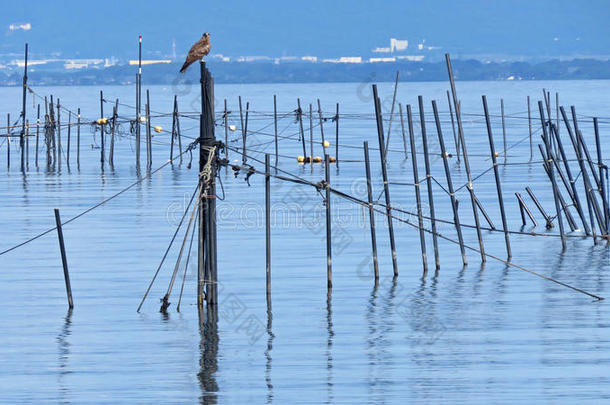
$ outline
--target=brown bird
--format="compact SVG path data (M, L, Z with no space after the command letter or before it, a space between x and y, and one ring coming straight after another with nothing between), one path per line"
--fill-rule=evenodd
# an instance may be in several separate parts
M191 48L181 69L180 68L180 73L184 73L190 65L196 61L201 59L209 53L211 48L210 39L210 33L207 32L202 35L201 39L194 44Z

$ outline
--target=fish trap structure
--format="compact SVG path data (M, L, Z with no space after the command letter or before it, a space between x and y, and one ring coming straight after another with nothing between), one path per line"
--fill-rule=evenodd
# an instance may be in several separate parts
M188 158L187 170L191 168L193 153L199 151L199 176L189 201L139 305L139 312L171 254L172 246L179 246L167 290L161 299L161 312L168 311L175 284L181 278L177 309L180 309L191 252L197 239L197 305L218 305L217 186L224 172L244 177L249 186L252 175L264 178L265 218L266 295L269 304L272 280L271 180L310 187L312 199L321 197L324 205L326 252L326 277L329 294L333 286L333 203L340 200L361 208L368 216L374 284L380 278L376 216L385 219L394 278L400 275L400 257L405 249L397 245L394 224L404 224L418 233L423 277L432 269L439 273L442 262L439 239L455 245L464 267L469 263L468 251L475 253L481 263L494 260L600 301L603 297L512 262L511 236L555 238L567 250L569 238L588 239L595 245L608 247L610 219L607 166L602 155L600 126L609 122L607 118L581 116L572 105L567 110L544 89L543 99L532 105L527 96L527 112L505 115L504 100L500 99L500 115L491 114L487 97L481 96L483 114L463 113L449 54L446 59L450 89L446 93L447 110L440 110L440 100L426 100L420 95L415 106L397 101L398 72L389 113L384 111L377 85L371 84L372 100L371 113L341 113L339 102L332 111L323 111L320 100L304 107L298 97L294 110L278 111L277 95L273 95L273 110L256 110L238 97L238 112L229 110L226 98L220 111L214 104L214 80L204 61L200 61L201 111L180 112L176 95L170 114L152 110L149 90L142 109L142 69L138 66L135 106L99 93L100 117L86 119L60 103L59 97L43 96L27 84L27 44L21 113L14 123L8 116L2 137L10 170L12 152L20 155L20 170L26 175L32 165L54 172L81 166L81 127L87 127L98 152L101 171L115 166L115 146L124 139L134 143L133 155L137 178L129 187L62 223L57 212L57 226L1 252L6 254L73 221L122 194L169 165L180 165ZM539 171L551 187L553 206L545 208L529 185L514 194L510 205L518 207L522 227L510 230L510 212L500 170L520 165ZM361 164L367 190L364 197L332 184L343 175L339 166ZM493 172L495 200L502 222L495 224L479 197L478 180ZM377 145L347 143L340 138L340 129L347 124L369 126L377 135ZM468 129L477 126L486 136L488 153L468 154ZM416 203L412 210L397 205L391 189L397 187L411 189ZM412 181L392 178L387 166L394 160L412 166ZM316 181L290 169L281 160L296 168L321 165L325 174ZM504 239L505 252L499 254L486 251L486 236L496 234ZM43 102L44 115L36 102L36 123L27 120L27 94ZM381 172L382 191L375 199L372 170ZM511 123L524 135L509 145L507 133ZM513 147L528 144L529 156L509 155ZM153 169L153 155L170 152L167 161ZM72 305L64 241L60 235L66 281ZM472 157L486 162L485 170L475 173L471 168ZM449 204L452 218L440 218L438 207ZM464 231L476 231L476 245L465 242ZM343 158L340 152L361 153L361 159ZM399 137L400 148L391 147L390 137ZM171 120L171 131L154 123ZM493 129L501 127L501 144ZM468 204L468 215L459 210L462 204ZM141 147L145 148L145 162L141 162ZM443 193L443 200L435 196L434 189ZM11 144L17 139L20 145L11 151ZM592 134L585 136L585 120ZM378 161L371 160L371 152L379 155ZM195 124L185 130L184 121Z

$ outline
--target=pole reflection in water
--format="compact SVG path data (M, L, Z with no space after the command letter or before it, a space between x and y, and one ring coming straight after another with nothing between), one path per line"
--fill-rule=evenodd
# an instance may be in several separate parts
M272 364L272 360L271 351L273 347L273 340L275 336L272 331L272 322L273 318L270 294L267 294L267 328L266 328L268 336L267 343L267 347L265 351L266 362L265 369L265 378L267 389L267 403L269 404L273 402L273 386L271 378Z
M68 367L68 362L70 355L70 348L71 344L69 343L68 339L71 334L71 323L72 309L69 309L65 318L63 326L61 331L57 337L58 347L58 366L59 370L58 377L59 401L61 403L69 403L69 391L64 380L66 376L72 372Z
M368 378L368 391L369 398L373 398L372 394L375 389L377 377L377 346L378 320L376 312L377 312L377 297L379 284L377 279L375 279L374 287L370 295L369 302L366 309L365 317L369 332L366 343L367 350L368 366L369 373Z
M333 403L334 399L333 386L334 386L333 379L333 363L332 350L334 334L332 316L332 288L327 290L327 329L328 333L327 342L327 348L326 352L327 360L327 397L328 395L327 403Z
M200 349L201 353L200 368L198 375L202 392L200 399L200 403L205 404L217 404L217 398L218 386L215 378L215 374L218 368L218 344L219 340L218 335L218 309L215 304L210 306L199 306L199 326L201 337Z

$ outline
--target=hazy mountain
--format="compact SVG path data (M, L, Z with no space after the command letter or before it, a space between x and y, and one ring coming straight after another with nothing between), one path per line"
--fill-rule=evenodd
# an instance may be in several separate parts
M180 1L142 0L87 2L80 0L50 1L31 0L23 2L4 2L0 16L0 26L4 36L0 46L0 53L22 52L24 42L29 41L34 56L48 56L55 53L65 57L135 57L137 53L137 35L144 35L145 57L172 56L172 40L175 40L177 55L184 54L190 45L205 31L212 32L213 52L231 56L248 55L315 55L321 57L368 55L374 47L389 46L390 37L410 40L409 50L425 39L426 45L441 47L456 57L478 55L504 55L514 59L520 57L597 56L610 54L610 4L607 0L572 1L560 0L504 0L371 1L349 0L311 0L304 2L269 0Z

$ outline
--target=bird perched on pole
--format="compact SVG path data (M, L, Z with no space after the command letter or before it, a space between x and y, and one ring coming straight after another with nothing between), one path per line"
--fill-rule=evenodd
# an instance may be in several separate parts
M181 69L180 68L180 73L184 73L190 65L196 61L201 59L209 53L211 48L210 37L210 33L206 31L202 36L191 48Z

